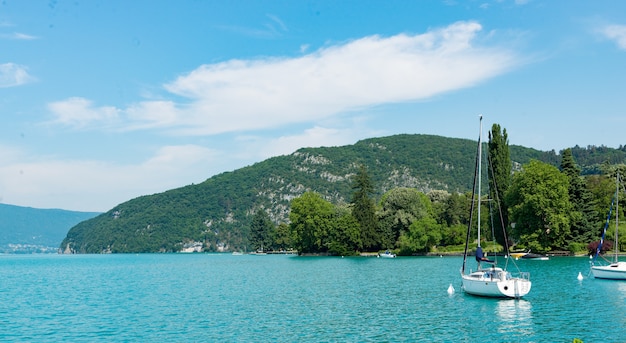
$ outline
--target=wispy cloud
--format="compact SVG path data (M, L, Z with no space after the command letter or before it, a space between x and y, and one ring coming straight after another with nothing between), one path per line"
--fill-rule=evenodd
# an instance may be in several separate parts
M617 44L618 48L622 50L626 50L626 25L608 25L603 27L600 31L604 36L613 41Z
M33 40L38 39L38 37L22 33L16 32L12 33L6 34L0 34L0 38L3 39L22 40Z
M273 23L274 24L270 24L272 29L275 31L281 31L286 32L288 31L288 27L287 26L278 16L270 14L267 15L267 16ZM277 24L278 28L276 29L274 29Z
M95 108L85 99L74 98L52 104L50 108L60 123L85 128L90 121L107 121L118 115L121 119L118 129L132 130L158 128L184 135L211 135L229 132L241 132L273 128L291 124L309 123L382 104L424 100L442 93L473 86L516 67L520 62L515 54L505 49L480 46L473 42L482 28L477 22L461 22L419 35L401 34L389 37L369 36L342 44L323 48L303 56L247 60L233 60L202 66L164 86L171 94L184 98L184 102L162 101L145 101L121 110L110 107Z
M267 14L268 22L262 23L260 28L258 27L254 27L235 25L223 25L217 26L223 30L237 33L242 35L260 38L269 39L278 37L282 35L288 31L288 27L280 18L276 16L271 14Z
M113 107L94 107L90 100L78 97L69 98L69 99L48 104L48 108L55 117L53 123L69 126L80 129L89 128L94 124L101 128L103 124L110 127L118 118L118 114L119 110Z
M6 63L4 64L0 64L0 88L5 88L18 86L26 84L35 80L35 78L29 75L27 71L27 67L20 65L12 63Z

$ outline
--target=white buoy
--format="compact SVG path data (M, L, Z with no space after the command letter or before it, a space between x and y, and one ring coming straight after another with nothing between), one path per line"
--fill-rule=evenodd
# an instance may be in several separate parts
M577 278L579 281L583 280L583 276L582 275L580 271L577 277Z
M453 286L451 285L453 284L450 284L447 290L447 293L450 295L454 294L455 290Z

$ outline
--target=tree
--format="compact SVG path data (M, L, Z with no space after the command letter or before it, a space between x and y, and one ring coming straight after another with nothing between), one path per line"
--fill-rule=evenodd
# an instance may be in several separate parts
M470 199L471 195L470 196L463 194L452 193L445 202L442 216L442 220L449 226L464 224L466 224L469 220Z
M562 159L560 167L562 173L566 175L569 181L569 186L568 191L570 203L572 204L572 210L570 213L571 219L571 231L567 241L574 243L588 243L592 241L594 237L595 229L599 224L596 219L598 214L594 208L594 201L584 179L580 175L580 169L576 164L572 154L571 149L568 148L562 152Z
M329 246L329 253L342 256L347 255L355 255L361 246L360 225L347 206L335 206L335 211L334 218L332 222L332 227L330 231Z
M288 250L293 248L293 244L294 238L289 225L285 223L280 223L275 229L273 236L273 245L274 249L281 251Z
M410 225L409 230L400 236L398 244L401 254L408 255L415 253L422 253L430 251L432 247L440 243L441 237L441 226L432 217L426 216L414 222Z
M375 212L375 204L371 197L374 192L374 188L369 175L365 166L361 164L352 185L353 192L351 201L352 209L352 214L360 225L361 231L361 237L362 249L366 251L378 250L381 245L381 239L380 235L377 231L377 226Z
M488 153L489 177L489 193L490 199L497 201L501 211L505 227L508 223L508 211L504 202L504 196L509 187L511 180L511 173L512 165L510 155L508 137L506 129L501 130L500 125L493 123L491 131L489 131ZM494 220L493 222L496 241L503 245L505 245L502 224L500 220Z
M312 192L307 192L291 201L291 211L289 217L291 222L290 226L294 236L294 247L301 253L311 253L328 252L328 247L327 243L334 213L333 204L321 198L319 194Z
M511 186L507 192L505 198L506 203L509 208L510 220L516 224L511 236L519 239L521 244L536 250L565 249L565 239L569 234L569 213L571 209L568 192L569 183L567 177L555 167L536 160L533 160L524 166L522 171L514 175Z
M268 250L272 244L272 235L274 231L274 225L271 221L268 214L262 209L258 209L254 215L252 220L250 234L250 238L252 247L258 251Z
M415 221L430 215L432 209L430 199L424 194L413 188L394 188L383 195L381 199L381 208L377 214L379 227L382 235L383 248L388 249L394 247L397 240L403 232L407 232L411 224Z

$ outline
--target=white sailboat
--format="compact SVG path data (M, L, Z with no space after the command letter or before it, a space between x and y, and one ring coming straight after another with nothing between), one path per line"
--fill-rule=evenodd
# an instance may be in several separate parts
M471 208L470 221L468 228L462 270L461 268L462 286L464 292L473 295L488 297L507 298L521 298L530 292L531 284L529 273L519 272L519 276L514 276L504 268L497 267L496 262L488 259L483 253L480 243L480 204L481 190L482 118L482 114L480 117L480 127L478 143L478 149ZM478 235L477 239L478 245L475 253L475 257L477 262L477 270L466 273L466 266L473 214L475 205L477 205L478 229L477 228ZM507 264L510 257L507 253Z
M626 280L626 262L622 262L618 260L619 245L618 241L619 205L618 207L620 176L618 172L616 179L616 190L605 224L600 242L596 250L596 253L592 262L591 272L595 278L605 279ZM615 202L615 224L614 247L614 258L609 265L594 265L595 262L600 253L610 219L613 205Z

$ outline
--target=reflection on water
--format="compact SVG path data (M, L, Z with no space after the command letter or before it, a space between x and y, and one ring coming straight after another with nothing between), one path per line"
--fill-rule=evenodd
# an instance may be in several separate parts
M499 300L495 309L495 312L500 322L498 326L498 332L502 334L511 335L520 337L524 335L533 335L534 333L533 327L534 327L532 315L532 306L530 302L522 299L518 300L507 299L505 300Z
M618 286L618 290L622 296L622 301L625 296L626 298L626 283L624 282L619 282Z

